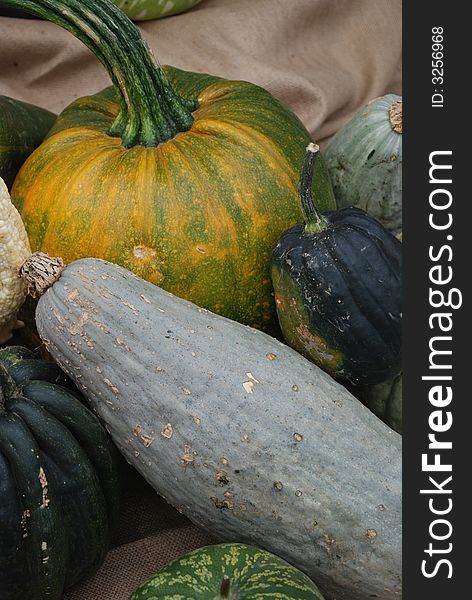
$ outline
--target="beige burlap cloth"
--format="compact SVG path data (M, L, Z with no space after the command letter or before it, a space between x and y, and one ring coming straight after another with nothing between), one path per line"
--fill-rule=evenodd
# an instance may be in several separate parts
M265 87L297 113L310 132L319 140L330 136L365 102L386 92L399 92L401 83L401 0L205 0L190 12L170 18L140 24L145 36L161 63L235 79L245 79ZM110 84L107 73L89 51L64 30L47 22L0 18L0 93L58 111L75 98L97 91Z
M265 87L294 111L318 141L326 140L365 102L387 92L401 93L401 0L205 0L192 11L175 17L141 24L142 31L160 61L185 69L211 73L229 78L249 80ZM49 23L35 20L0 18L0 93L58 111L75 98L98 91L109 84L108 76L98 61L68 33ZM126 600L133 589L166 563L185 552L210 542L209 535L197 529L171 508L136 477L131 477L126 493L120 526L114 547L97 576L66 593L66 600Z

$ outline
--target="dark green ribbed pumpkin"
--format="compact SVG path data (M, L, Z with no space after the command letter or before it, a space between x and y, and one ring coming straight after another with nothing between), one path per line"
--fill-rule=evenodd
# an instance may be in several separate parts
M354 385L378 383L399 374L401 366L401 242L380 223L359 208L347 208L322 214L317 209L311 190L314 167L319 148L311 143L307 149L300 185L300 196L306 223L292 227L283 234L272 255L271 271L280 326L287 343L337 379Z
M192 552L172 562L133 594L130 600L295 600L324 600L314 583L303 573L275 555L263 550L243 544L219 544L205 547Z
M115 448L95 415L82 404L77 393L65 387L69 382L56 365L37 358L27 349L20 347L5 347L0 351L0 600L60 600L65 589L95 572L105 557L118 507L119 489Z
M0 96L0 176L10 188L19 169L26 159L43 140L53 125L56 117L53 113L39 107L4 96Z
M107 68L115 86L96 95L78 99L63 111L48 137L21 169L10 194L25 223L33 251L42 251L62 257L68 263L82 257L95 256L119 264L147 280L217 313L266 330L276 318L268 266L272 249L283 231L303 218L297 200L297 182L309 134L297 117L266 91L252 84L158 66L137 28L109 0L6 0L8 5L29 10L69 30L95 53ZM316 183L324 210L336 205L326 170L320 168Z

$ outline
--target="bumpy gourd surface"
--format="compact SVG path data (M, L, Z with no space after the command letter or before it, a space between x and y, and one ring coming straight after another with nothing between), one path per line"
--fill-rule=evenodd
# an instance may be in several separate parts
M337 382L293 350L261 332L213 314L176 297L114 265L94 259L83 259L69 265L55 284L40 299L36 315L38 329L50 352L72 376L103 419L120 450L166 500L219 539L253 544L275 553L305 572L326 593L339 600L365 600L370 597L388 600L401 589L401 439Z
M240 544L222 544L202 548L188 554L170 564L135 592L129 600L174 600L178 598L201 600L213 600L223 598L220 594L223 577L229 577L229 591L228 600L262 600L266 599L291 600L323 600L320 592L307 576L274 555L260 549Z
M16 209L11 202L6 186L0 177L0 344L11 338L11 332L17 323L17 312L25 300L26 294L26 287L24 283L18 276L17 270L23 262L31 253L29 242L22 220Z

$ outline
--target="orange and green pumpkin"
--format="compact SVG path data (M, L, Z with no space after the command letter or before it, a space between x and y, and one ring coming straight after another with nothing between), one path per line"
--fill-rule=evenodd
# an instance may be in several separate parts
M298 175L310 135L296 116L265 90L248 82L232 81L158 65L138 30L109 0L6 0L9 5L31 11L69 30L87 45L107 68L114 86L96 95L78 99L65 109L45 141L23 166L12 189L12 199L23 216L33 251L41 250L64 258L67 263L85 256L96 256L124 266L144 278L207 309L258 328L268 329L275 314L269 270L270 254L281 233L302 218L297 195ZM335 202L326 169L320 168L316 183L322 211L334 207Z

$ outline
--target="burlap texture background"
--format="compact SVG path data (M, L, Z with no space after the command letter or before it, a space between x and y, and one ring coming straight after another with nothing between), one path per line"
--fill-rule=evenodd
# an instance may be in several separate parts
M206 72L234 79L245 79L265 87L286 104L299 116L316 140L325 141L367 101L386 92L401 93L401 0L205 0L190 13L139 25L159 60L185 69ZM98 91L109 84L106 72L90 52L68 33L49 23L33 20L0 18L0 93L58 111L75 98ZM115 546L97 576L66 593L65 600L126 600L135 588L165 564L183 553L212 541L208 534L199 530L155 495L138 477L130 476Z
M109 552L104 563L96 576L68 591L63 600L127 600L133 591L142 583L171 561L194 549L217 541L207 533L192 525L188 520L169 505L152 490L137 473L133 473L130 468L127 474L120 521L117 528L113 549Z
M356 109L369 100L388 91L399 92L401 73L401 0L205 0L191 11L174 17L140 24L142 31L161 63L222 76L231 79L245 79L263 86L294 110L318 141L333 133L352 116ZM48 22L0 18L0 93L58 111L75 98L98 91L109 84L107 73L91 53L67 32Z

